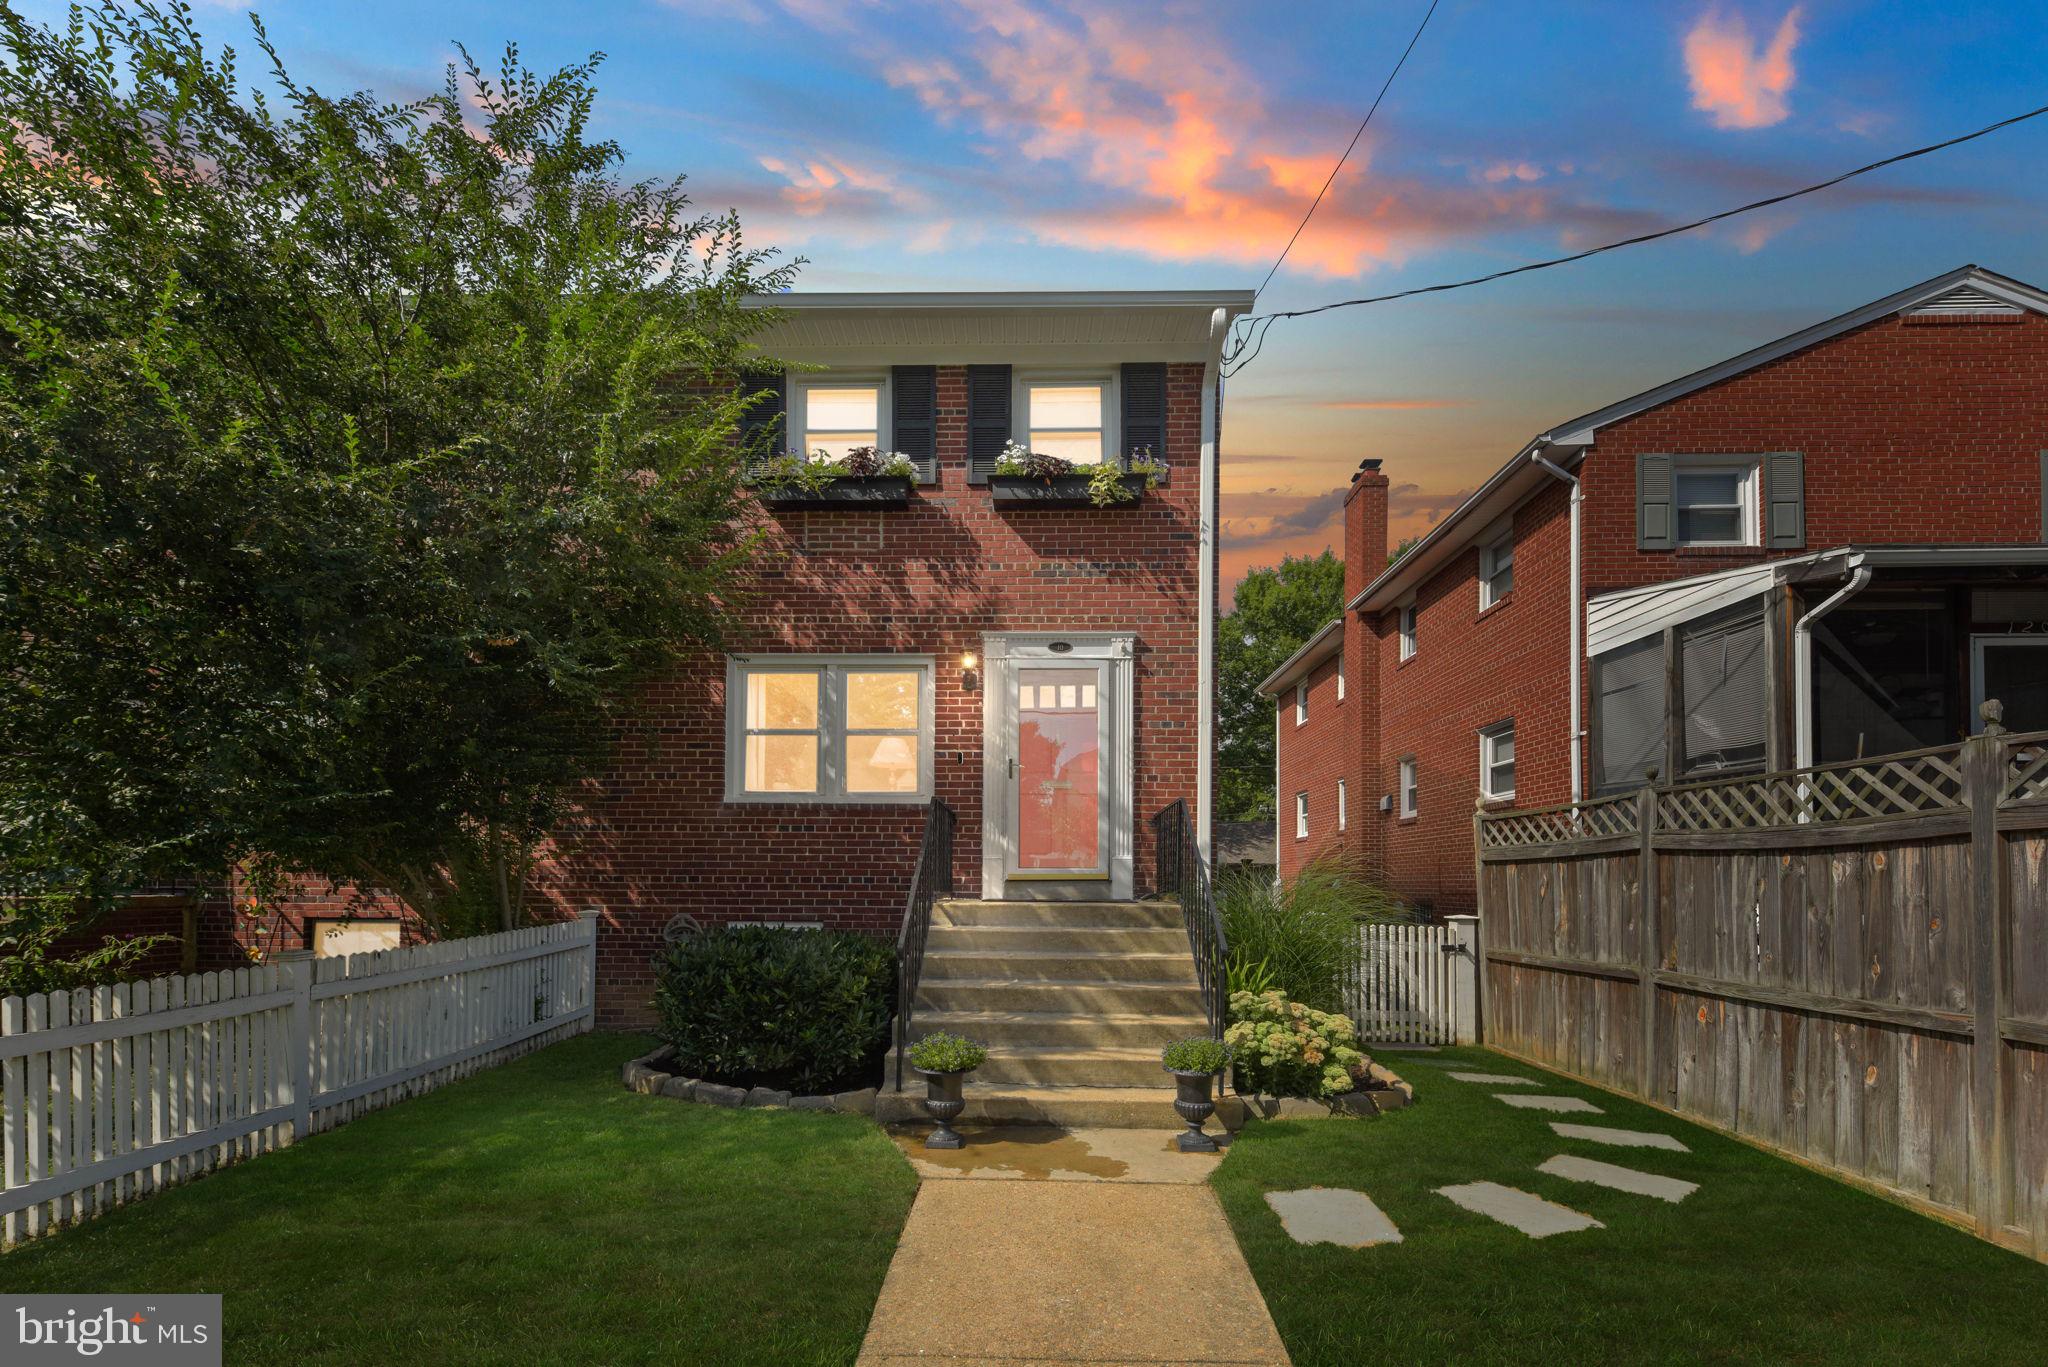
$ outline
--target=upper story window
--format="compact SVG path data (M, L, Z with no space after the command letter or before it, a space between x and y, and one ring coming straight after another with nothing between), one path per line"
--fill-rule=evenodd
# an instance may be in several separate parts
M1111 447L1113 381L1107 376L1025 377L1018 380L1018 402L1024 445L1034 452L1063 458L1077 465L1096 465L1113 458Z
M1345 661L1340 647L1340 652L1337 658L1335 675L1336 685L1336 700L1340 702L1344 701L1346 694L1346 682Z
M1308 681L1304 678L1295 684L1295 726L1304 725L1308 717Z
M728 663L726 793L728 801L903 803L927 799L932 791L932 661L920 656L827 657L761 656Z
M791 449L809 457L822 450L829 458L840 459L855 447L888 448L891 435L888 429L888 381L878 376L860 377L824 374L791 376L788 422Z
M1480 752L1480 783L1482 795L1489 800L1511 800L1515 794L1515 729L1512 720L1482 729L1479 734Z
M1411 603L1397 609L1398 653L1399 659L1404 661L1413 657L1417 651L1417 625L1418 611L1416 605Z
M1348 802L1347 785L1345 780L1337 780L1336 789L1337 828L1341 832L1347 830L1348 820Z
M1479 604L1482 611L1502 601L1513 589L1515 544L1511 532L1485 545L1480 551L1479 585Z
M1413 756L1403 758L1399 763L1398 796L1399 815L1404 818L1414 818L1418 813L1418 762Z
M1673 500L1676 522L1676 538L1680 545L1709 546L1750 546L1758 544L1757 462L1680 458L1673 469Z

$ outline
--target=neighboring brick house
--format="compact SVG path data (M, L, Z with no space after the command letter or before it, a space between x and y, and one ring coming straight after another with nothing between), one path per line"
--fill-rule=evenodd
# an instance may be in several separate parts
M1346 505L1347 611L1261 686L1275 701L1282 876L1330 844L1381 868L1396 891L1441 913L1472 909L1474 801L1529 807L1690 778L1834 761L1951 742L1969 733L1983 698L2002 700L2009 728L2048 728L2048 294L1972 265L1561 425L1539 436L1394 564L1386 566L1386 479L1364 461ZM1334 660L1346 661L1345 698L1335 700ZM1343 784L1347 820L1336 830L1337 785ZM1308 717L1294 725L1301 685ZM1307 833L1295 822L1305 792Z

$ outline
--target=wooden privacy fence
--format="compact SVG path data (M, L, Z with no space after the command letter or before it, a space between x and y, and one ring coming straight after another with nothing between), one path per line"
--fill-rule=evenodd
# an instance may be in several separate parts
M1971 1221L1980 1234L2048 1258L2048 736L1998 733L1996 704L1985 704L1991 732L1963 744L1799 771L1664 788L1558 807L1476 817L1487 1043L1597 1081Z
M1435 1044L1470 1042L1475 1038L1476 980L1474 917L1451 917L1447 923L1366 923L1359 927L1359 959L1346 989L1347 1010L1365 1042Z
M0 1000L0 1074L4 1074L0 1201L8 1245L245 1157L253 1156L591 1027L594 986L595 912L582 920L430 945Z

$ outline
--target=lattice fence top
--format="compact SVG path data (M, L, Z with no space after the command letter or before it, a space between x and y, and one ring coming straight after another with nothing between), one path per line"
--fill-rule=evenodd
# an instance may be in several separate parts
M2011 737L2007 742L2005 776L2001 791L2001 803L2018 803L2048 800L2048 733L2033 733Z
M1491 849L1528 847L1617 836L1632 836L1639 833L1638 804L1633 794L1554 806L1487 815L1481 823L1483 847Z
M1966 809L1959 746L1707 784L1684 785L1658 794L1657 828L1677 832L1716 832L1761 829L1801 824L1896 818Z

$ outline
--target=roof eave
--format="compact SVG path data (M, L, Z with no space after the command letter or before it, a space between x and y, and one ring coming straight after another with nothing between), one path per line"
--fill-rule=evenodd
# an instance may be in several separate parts
M1327 623L1261 682L1254 691L1263 695L1276 695L1282 689L1292 684L1298 676L1336 653L1341 647L1343 618L1341 614Z

